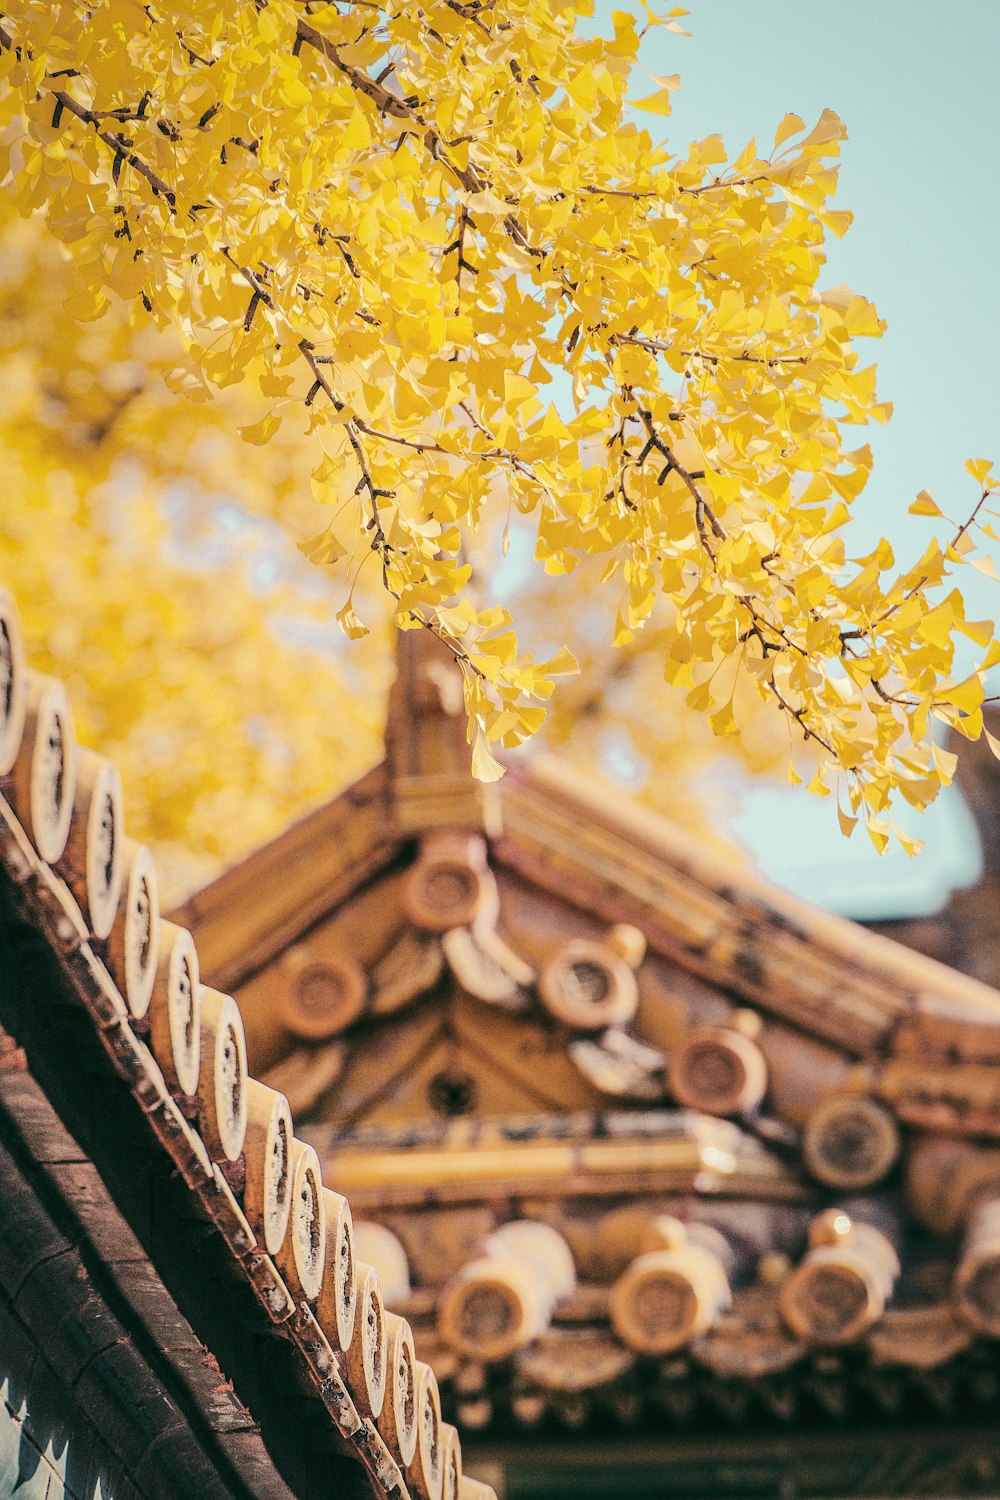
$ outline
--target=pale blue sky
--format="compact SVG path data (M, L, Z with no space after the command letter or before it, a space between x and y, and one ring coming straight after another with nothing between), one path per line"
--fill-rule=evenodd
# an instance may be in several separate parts
M927 486L950 515L972 508L974 487L961 468L968 456L1000 457L1000 87L1000 0L866 0L689 0L688 39L658 29L647 38L644 62L651 72L681 74L682 85L666 128L669 142L683 151L690 140L719 130L734 156L753 134L767 151L780 117L793 110L811 124L824 108L833 108L848 124L838 204L852 210L856 220L843 241L832 241L827 282L847 281L876 302L889 327L883 340L868 345L880 367L880 395L895 402L894 420L871 434L876 471L853 524L856 550L865 551L878 534L888 534L900 557L923 550L933 524L905 514L916 492ZM900 819L924 835L928 849L920 861L878 859L859 833L849 844L841 840L830 805L795 793L764 789L746 796L736 826L768 873L853 916L933 909L945 888L975 875L977 853L961 808L944 801L925 822ZM1000 586L973 574L974 610L991 618L1000 614ZM605 30L613 4L597 0L596 23Z
M793 110L811 124L824 108L833 108L848 126L838 201L856 215L847 237L831 243L828 281L846 281L875 300L889 327L883 340L866 345L880 365L880 394L896 403L893 423L871 433L877 468L857 528L867 539L878 527L903 537L911 527L919 544L929 524L906 520L906 507L922 486L959 509L974 487L961 472L964 459L981 454L1000 457L1000 294L997 269L1000 255L1000 8L999 0L953 0L947 5L908 0L689 0L688 39L658 29L645 42L650 70L682 74L667 138L679 146L718 129L735 154L752 134L767 148L782 114ZM992 590L982 597L997 609Z

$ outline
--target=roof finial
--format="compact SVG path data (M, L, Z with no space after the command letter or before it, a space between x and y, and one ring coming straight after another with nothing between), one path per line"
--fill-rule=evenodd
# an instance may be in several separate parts
M499 798L496 790L473 779L461 670L452 653L428 627L398 631L396 642L397 678L390 692L385 740L394 814L401 830L416 832L443 827L473 828L489 834L499 832Z

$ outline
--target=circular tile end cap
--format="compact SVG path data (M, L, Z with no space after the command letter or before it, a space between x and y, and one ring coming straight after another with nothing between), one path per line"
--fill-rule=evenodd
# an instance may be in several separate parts
M726 1116L750 1113L759 1106L767 1090L767 1065L757 1043L739 1031L726 1029L707 1029L691 1034L671 1055L668 1065L668 1086L676 1101L686 1108L720 1116Z
M885 1105L866 1095L836 1095L823 1100L811 1114L804 1129L802 1147L806 1167L817 1180L828 1186L843 1190L858 1190L875 1185L888 1175L898 1159L901 1147L900 1131L895 1116Z
M626 1025L634 1018L638 1005L638 987L634 972L624 960L601 943L578 938L566 944L546 962L540 974L538 984L541 1000L553 1018L575 1030L595 1032Z
M284 985L280 1002L280 1018L287 1031L302 1041L316 1043L329 1040L352 1025L363 1013L367 998L367 980L359 964L347 955L319 952L307 942L290 949L280 965Z

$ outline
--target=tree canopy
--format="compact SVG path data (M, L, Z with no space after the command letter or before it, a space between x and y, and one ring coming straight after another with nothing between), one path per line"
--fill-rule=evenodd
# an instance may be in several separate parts
M476 771L497 774L490 746L515 744L539 728L555 677L573 667L567 650L534 660L507 608L470 590L468 550L492 523L502 548L509 518L533 528L536 559L556 588L576 568L607 610L609 637L629 655L638 641L718 736L739 735L756 694L796 744L815 751L813 789L836 791L845 830L862 816L877 847L891 834L885 813L895 793L922 807L951 776L952 759L933 742L936 720L978 736L985 671L1000 657L990 622L969 621L950 574L975 556L995 492L989 463L970 460L970 507L913 564L898 566L887 541L863 558L846 558L843 529L872 464L858 428L889 416L857 344L883 332L873 304L844 287L822 288L825 235L844 233L850 216L832 206L844 125L829 111L812 127L786 114L767 153L752 142L731 162L715 136L677 156L629 119L625 107L643 32L684 15L614 11L611 37L583 35L584 0L430 0L424 4L182 1L168 9L134 0L14 0L0 24L0 146L11 199L23 215L40 215L74 259L70 314L135 340L154 325L171 338L165 385L196 404L230 455L235 431L247 445L226 479L287 519L303 510L305 484L325 511L323 527L303 544L310 560L344 577L341 627L361 638L381 587L400 625L437 631L463 665ZM159 431L138 432L162 465L193 417L175 419L157 399ZM668 114L672 77L632 103L655 119ZM559 627L575 646L581 594L565 584ZM956 635L981 651L975 670L955 676ZM191 469L206 496L214 485L208 460ZM100 353L85 370L107 398ZM66 340L69 365L87 344L79 330ZM941 514L926 494L916 512Z
M392 655L390 602L373 573L357 585L371 633L354 643L343 638L334 621L342 585L337 569L315 570L294 546L317 507L309 492L310 438L289 422L263 450L242 443L235 429L254 417L255 392L233 386L208 403L185 403L162 380L180 356L174 333L130 320L128 305L115 298L106 316L85 324L66 319L63 306L81 293L80 275L36 214L22 220L9 196L0 195L0 445L4 462L0 576L15 585L34 663L67 681L81 738L113 757L123 772L131 831L154 847L168 898L178 897L279 832L294 817L337 791L380 758ZM580 647L581 675L567 680L546 723L546 735L580 764L600 763L610 748L645 777L644 795L705 833L707 820L695 784L714 750L705 717L677 704L671 714L643 713L660 676L661 642L652 628L625 647L610 647L606 612L590 609ZM517 591L519 617L538 634L558 615L563 581L525 574ZM780 764L780 736L760 711L735 747L755 769Z

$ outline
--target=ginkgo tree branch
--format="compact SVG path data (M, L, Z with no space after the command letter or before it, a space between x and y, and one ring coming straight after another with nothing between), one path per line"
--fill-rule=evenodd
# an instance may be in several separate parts
M81 104L63 89L51 88L50 92L55 105L52 125L57 128L63 111L71 114L85 124L93 128L97 137L112 151L114 159L112 170L116 178L121 168L125 162L147 180L155 194L162 195L172 210L175 205L175 196L167 183L134 152L132 143L127 137L104 128L102 121L108 118L141 120L142 116L138 111L123 115L118 111L96 111ZM0 26L0 47L5 51L12 50L15 45L11 35Z
M761 357L745 350L738 353L717 353L685 348L680 351L685 358L701 360L715 365L724 360L758 364L768 367L779 367L785 365L805 365L815 356L810 354L787 354ZM635 346L657 354L675 352L675 346L665 340L631 333L627 334L613 334L609 342L612 347L623 345Z
M872 465L868 448L849 448L847 426L887 416L857 345L883 331L871 302L843 289L822 290L823 236L847 225L830 207L844 125L827 111L809 132L796 115L780 121L770 158L750 144L729 165L716 137L674 154L625 121L624 102L642 31L619 11L613 41L578 33L586 0L521 0L500 10L471 0L429 0L417 10L358 0L311 11L292 0L220 8L210 0L190 0L182 26L148 6L127 22L81 0L61 0L56 24L44 0L8 0L0 67L2 124L23 113L28 133L0 135L11 190L26 213L42 208L88 269L81 313L99 316L105 287L180 328L188 355L178 382L198 396L239 383L261 389L265 418L242 429L250 442L269 442L300 400L321 449L311 483L317 500L357 509L359 532L404 620L418 619L488 671L466 675L479 766L485 741L516 742L534 731L554 672L522 651L507 611L474 606L466 596L461 534L480 525L495 493L537 519L537 556L556 573L590 556L626 580L615 638L630 639L663 601L663 672L727 735L738 731L725 661L818 746L823 777L847 775L849 800L876 815L894 786L918 774L928 797L944 777L926 719L975 714L992 648L954 590L940 587L973 545L969 528L890 583L888 548L848 565L840 532ZM954 636L964 629L987 651L969 679L953 680ZM547 401L544 388L561 372L573 382L573 403ZM317 561L344 554L330 524ZM636 106L667 113L669 88Z
M411 119L426 129L426 121L412 100L402 100L343 59L338 48L300 18L297 29L297 40L311 45L349 79L352 85L374 102L381 112L402 119ZM695 503L696 522L707 553L714 560L714 553L708 538L709 528L718 537L724 536L712 509L687 472L658 437L651 433L651 440L690 490ZM427 128L426 142L431 156L445 164L463 188L472 193L482 192L489 184L474 168L460 169L449 159L440 136L433 128ZM673 347L663 341L641 339L634 335L612 335L608 342L610 349L618 343L632 343L661 352L668 352ZM504 227L520 248L529 248L528 238L513 214L504 219ZM766 364L807 363L808 355L756 361L753 356L742 354L738 358ZM707 187L744 186L765 179L766 174L761 173L752 178L735 178L725 184L718 179ZM462 238L467 227L475 223L467 208L463 206L459 246L459 272L462 264ZM716 363L721 356L685 350L685 355ZM515 456L504 454L513 469L531 473ZM564 274L561 282L571 297L574 289ZM597 191L591 185L586 191ZM467 404L462 407L469 415Z
M361 438L364 434L420 452L447 452L440 444L413 440L385 433L366 424L362 419L353 416L343 427L356 459L360 473L359 487L367 494L370 507L371 548L380 558L384 586L389 589L388 572L393 550L386 538L378 502L390 494L375 485ZM64 90L51 89L57 108L54 124L58 126L60 112L65 111L93 129L97 138L114 153L113 175L116 181L123 161L145 179L157 195L161 195L172 212L176 207L176 192L134 151L132 142L101 127L102 118L123 118L123 111L98 111L82 105ZM249 329L257 303L274 307L273 297L259 273L235 261L228 246L222 246L219 253L250 284L252 299L244 319L244 328ZM298 346L314 376L315 384L323 390L338 413L343 412L345 404L337 398L323 374L308 339L300 339ZM8 33L0 26L0 48L9 49L15 45Z

